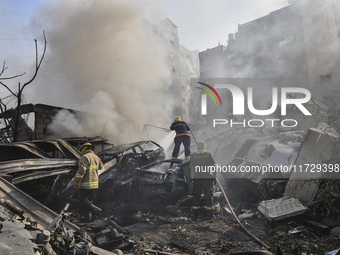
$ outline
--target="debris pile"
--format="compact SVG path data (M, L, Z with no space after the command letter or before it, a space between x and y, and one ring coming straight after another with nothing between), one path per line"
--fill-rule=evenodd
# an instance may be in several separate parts
M189 160L175 159L166 159L166 154L160 145L150 140L116 146L101 139L96 147L105 167L99 174L99 187L96 204L103 210L90 221L85 220L83 209L77 198L77 192L72 187L80 154L76 146L80 143L72 138L0 145L1 154L0 169L0 254L13 254L14 250L24 254L218 254L320 254L336 254L340 246L340 210L339 183L337 179L328 179L319 173L313 179L303 178L291 169L273 177L265 174L248 175L238 179L233 176L218 175L214 193L215 218L207 219L203 216L196 221L191 218L192 188L189 171ZM300 162L323 163L331 158L330 144L335 135L326 134L316 129L311 129L306 133L294 132L260 138L257 134L241 137L237 131L228 130L229 141L227 145L216 143L216 137L207 137L207 145L218 144L215 154L228 153L229 164L238 168L245 165L256 166L280 163L289 166ZM227 149L229 143L235 146Z

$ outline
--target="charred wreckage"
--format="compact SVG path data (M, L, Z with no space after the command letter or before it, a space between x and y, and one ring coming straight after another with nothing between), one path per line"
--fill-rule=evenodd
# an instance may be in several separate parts
M99 137L90 138L86 137L48 140L40 140L0 145L0 254L167 254L310 254L303 251L306 245L290 245L295 252L289 253L278 246L272 248L248 231L243 225L254 226L252 230L272 244L278 244L281 240L275 238L277 231L284 231L279 222L284 222L290 229L290 235L311 233L314 237L320 233L328 233L322 241L333 245L318 248L335 252L326 254L336 254L339 242L340 233L328 237L329 232L337 229L336 224L340 219L339 215L328 225L308 219L304 216L310 212L310 205L318 203L315 199L318 189L322 188L321 180L325 176L320 173L311 181L302 179L298 172L281 173L273 178L270 173L244 172L235 177L233 173L217 175L214 195L215 209L217 217L215 221L194 223L189 219L193 185L190 179L190 160L167 159L164 149L156 142L148 140L116 146ZM234 136L229 142L216 148L215 155L220 151L226 152L228 146L237 149L231 158L225 158L229 167L235 169L250 166L303 164L307 162L317 163L330 157L331 152L330 145L337 135L320 129L309 129L307 133L301 132L288 132L278 135L259 138L258 133L249 133L243 137L237 128L227 133L223 130L219 137ZM82 218L82 209L77 198L77 191L72 188L81 155L78 149L86 140L95 145L95 152L101 159L105 168L99 172L99 186L96 202L104 210L94 221L85 223ZM150 238L160 240L166 231L166 241L160 241L163 245L158 245L142 236L150 229ZM271 227L261 229L257 224L265 220L276 226L274 235ZM241 231L226 233L224 223L237 229L241 227ZM235 253L241 246L243 250L253 250L248 253ZM141 224L134 229L126 227L137 222ZM202 232L206 236L199 239L198 232ZM216 139L212 138L206 143L216 143ZM244 232L248 237L241 236L238 232ZM155 215L154 207L158 211L160 215ZM212 242L210 238L216 238L216 243Z
M190 193L185 181L182 169L189 164L180 160L165 160L164 149L155 142L148 140L117 146L108 143L103 139L97 137L84 139L76 138L20 142L9 144L0 144L0 180L1 230L0 234L2 240L7 240L0 248L1 253L19 254L87 254L91 251L95 254L111 254L93 244L98 244L102 246L110 243L105 241L107 234L111 240L114 235L118 241L125 231L111 219L107 219L114 227L107 229L94 240L77 226L66 219L70 216L70 208L77 214L77 206L71 206L78 203L74 198L76 191L72 187L81 155L77 148L82 142L90 140L99 151L98 155L104 164L104 169L99 172L99 180L98 201L104 202L134 201L152 196L159 196L159 201L167 197L176 198ZM20 244L17 239L25 239L26 244ZM46 206L48 206L61 213L57 214ZM15 238L12 233L16 233Z

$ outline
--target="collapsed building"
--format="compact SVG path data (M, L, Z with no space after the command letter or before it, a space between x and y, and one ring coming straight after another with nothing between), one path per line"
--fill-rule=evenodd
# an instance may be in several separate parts
M110 144L103 138L78 137L74 138L38 140L0 145L1 156L0 160L2 221L3 226L0 235L7 236L13 235L7 229L25 229L19 232L27 232L27 224L30 225L28 232L36 237L28 238L27 233L23 234L25 240L37 240L29 245L36 252L45 250L62 252L71 249L76 255L85 250L101 255L121 248L125 252L138 251L142 254L168 254L158 246L148 246L140 238L137 242L130 239L134 234L150 236L146 224L140 225L147 219L169 225L186 223L188 227L194 227L187 218L190 211L192 185L189 174L189 162L184 160L171 160L167 158L164 148L154 141L148 140L121 145ZM230 210L235 209L240 219L247 220L248 217L262 221L262 217L278 224L285 220L294 220L297 216L309 214L310 206L318 202L314 200L323 178L333 178L319 172L310 179L303 168L303 176L293 169L292 165L318 164L329 159L332 154L332 146L338 135L324 125L316 129L309 129L307 133L298 131L287 132L271 135L259 135L258 130L222 129L213 134L207 130L193 131L197 137L204 137L219 163L239 169L246 166L261 167L277 164L288 167L290 171L268 172L246 172L239 176L228 173L221 173L217 176L233 205L242 205L239 210L226 205L220 191L217 187L214 198L217 214L221 219L230 217ZM99 173L100 193L96 203L102 206L104 213L92 223L83 223L80 216L81 209L77 201L75 191L72 186L80 154L77 148L86 140L96 144L96 152L101 158L105 166L104 170ZM173 236L172 245L168 252L188 251L195 253L190 247ZM332 218L332 226L318 223L318 227L327 232L336 226L336 218ZM235 251L241 244L229 243L234 248L229 248L229 252ZM316 223L297 221L304 226L308 223L312 230ZM132 228L126 228L119 224L134 224ZM259 207L248 210L249 203ZM248 244L244 249L257 249ZM264 189L265 185L272 183L271 188ZM155 218L149 214L161 214ZM174 223L163 223L173 219ZM271 250L272 254L280 254L276 251ZM218 217L214 222L220 225ZM83 230L90 225L88 232ZM235 225L235 231L240 232ZM143 230L138 232L141 225ZM5 219L11 219L10 223ZM338 248L332 244L332 248Z

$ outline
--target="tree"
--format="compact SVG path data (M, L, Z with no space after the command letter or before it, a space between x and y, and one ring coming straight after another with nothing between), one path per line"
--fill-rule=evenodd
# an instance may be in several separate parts
M9 97L8 96L4 98L0 98L0 110L3 116L4 123L4 127L0 131L0 139L6 141L15 142L18 140L19 132L19 123L21 115L21 108L23 97L23 90L30 84L31 84L36 77L39 70L41 66L43 59L45 55L47 43L45 33L43 30L44 43L44 47L43 52L40 58L38 52L38 44L37 39L34 39L35 45L35 71L32 77L26 82L22 84L19 80L18 85L18 89L19 90L15 91L8 86L5 82L11 80L24 76L26 73L21 74L9 77L2 77L2 76L7 68L4 61L2 68L0 72L0 84L9 91L10 97L14 97L16 101L16 106L10 117L8 114L4 114L7 112L7 106L5 102L4 104L4 99Z

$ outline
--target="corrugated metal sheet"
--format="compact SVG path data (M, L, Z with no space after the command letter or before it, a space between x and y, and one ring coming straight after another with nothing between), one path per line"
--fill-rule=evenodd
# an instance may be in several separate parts
M10 201L16 206L23 210L25 214L29 216L32 219L36 220L43 229L49 226L52 221L57 217L57 214L53 211L26 194L16 187L0 177L0 197L6 200ZM73 230L79 230L79 227L72 223L68 221L66 221L65 225Z

